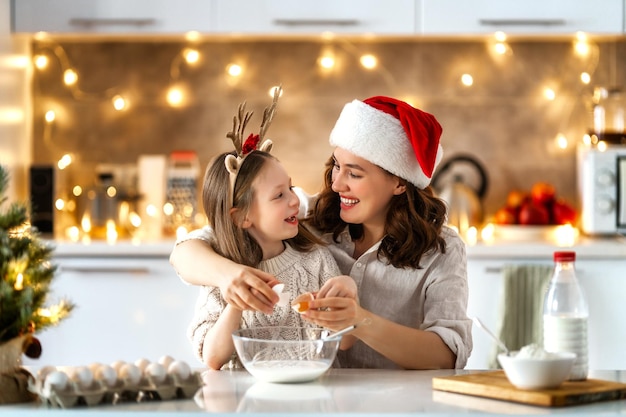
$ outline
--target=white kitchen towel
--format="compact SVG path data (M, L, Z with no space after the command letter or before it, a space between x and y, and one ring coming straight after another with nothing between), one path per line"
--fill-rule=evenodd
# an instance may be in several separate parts
M503 289L496 331L498 336L511 351L518 350L524 346L533 343L542 344L543 340L542 329L542 317L544 297L554 268L548 265L530 264L512 264L505 265L502 272L503 278ZM489 368L494 369L500 368L496 356L500 352L498 347L494 344L489 360Z

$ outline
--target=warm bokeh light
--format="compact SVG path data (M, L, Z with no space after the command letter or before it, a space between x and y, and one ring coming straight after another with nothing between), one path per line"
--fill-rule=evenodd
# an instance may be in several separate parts
M370 54L365 54L360 57L360 63L364 68L369 69L374 69L377 67L378 63L378 59L374 55Z
M60 211L64 209L65 207L65 201L61 198L57 198L59 199L55 200L55 208Z
M56 117L56 115L54 111L52 110L48 110L45 114L44 118L47 123L50 123L54 121Z
M177 239L180 239L184 237L188 234L188 229L183 226L179 226L176 230L176 235Z
M66 236L69 240L73 242L77 242L80 238L80 229L76 226L70 226L66 231Z
M115 110L119 111L123 110L127 107L127 103L123 96L119 96L121 95L117 95L112 98L112 103Z
M14 284L14 289L17 291L21 291L23 288L23 280L24 278L22 273L18 273Z
M558 133L555 139L556 145L559 149L563 149L564 150L568 148L569 146L569 142L567 138L564 134L560 133Z
M284 90L279 86L274 86L269 89L268 94L271 98L273 98L276 91L279 90L279 97L282 97L284 92Z
M190 48L186 48L183 52L183 57L184 55L185 61L189 64L194 64L198 63L200 59L200 55L199 51Z
M502 55L506 54L508 50L509 49L507 44L504 42L497 42L494 46L494 50L497 54Z
M117 191L115 187L113 186L109 186L108 188L107 186L106 193L107 195L112 198L116 196L117 195Z
M177 107L182 105L184 100L184 95L183 91L179 88L175 87L171 87L173 88L170 88L167 94L167 102L173 107Z
M196 31L190 31L185 34L185 39L188 41L192 42L196 42L200 40L201 36L200 32Z
M34 63L35 67L41 70L47 68L49 61L48 57L45 55L36 55L34 58Z
M146 213L149 217L153 217L157 216L158 212L158 211L157 207L153 204L148 204L145 209ZM172 207L172 212L173 210L173 205Z
M72 190L72 194L77 197L81 195L82 195L82 191L83 191L81 186L77 185L75 185Z
M472 75L466 73L461 76L461 83L466 86L468 86L468 87L473 85L473 79Z
M589 84L591 80L591 76L590 74L586 72L582 72L580 76L581 82L584 84Z
M168 216L171 216L174 212L174 205L168 202L163 205L163 213Z
M576 39L574 43L574 47L576 54L582 57L588 56L590 51L590 47L587 35L583 32L576 32Z
M556 99L556 93L553 89L548 87L544 89L543 94L546 99L552 101Z
M107 220L106 225L106 239L107 243L111 245L116 243L116 242L118 238L118 234L116 226L114 221L112 220Z
M335 61L334 57L327 55L319 58L319 64L322 68L327 69L332 69L335 65Z
M501 31L497 31L494 33L494 37L497 42L505 42L507 38L507 34Z
M65 169L71 165L73 161L72 155L70 154L65 154L58 160L57 165L60 170L64 170Z
M78 75L75 71L71 69L66 69L63 75L63 77L64 83L69 86L76 84L78 80Z
M236 64L231 64L227 66L227 73L232 77L237 77L241 76L243 72L243 68L240 65Z

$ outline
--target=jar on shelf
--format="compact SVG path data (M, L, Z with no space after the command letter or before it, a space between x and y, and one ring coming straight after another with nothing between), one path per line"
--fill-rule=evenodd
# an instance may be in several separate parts
M594 142L602 141L608 144L619 144L626 145L626 131L625 127L626 121L626 91L621 87L613 87L609 88L601 87L595 87L593 97L593 125L590 134L595 135Z

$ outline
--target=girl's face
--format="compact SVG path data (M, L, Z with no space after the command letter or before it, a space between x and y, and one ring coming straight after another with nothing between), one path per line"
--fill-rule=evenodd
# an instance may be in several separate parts
M249 233L255 238L263 250L264 259L275 256L284 251L283 240L294 237L298 232L298 221L299 199L292 190L290 178L279 161L269 158L252 183L254 197L249 211L244 222L244 227L248 228Z
M340 195L340 216L343 221L353 224L362 224L367 228L375 228L379 230L382 238L387 212L391 198L404 192L405 188L398 177L390 174L378 166L342 148L337 147L334 152L334 166L332 176L332 189Z

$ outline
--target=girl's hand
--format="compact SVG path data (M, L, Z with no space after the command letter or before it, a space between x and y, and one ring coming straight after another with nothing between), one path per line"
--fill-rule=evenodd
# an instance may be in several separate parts
M279 296L272 290L270 285L274 285L277 281L273 275L254 268L237 264L233 264L233 269L230 275L232 278L219 287L225 301L232 306L241 310L250 310L259 311L270 315L273 311L273 307L279 300Z
M357 300L357 287L355 282L349 275L341 275L329 279L316 294L316 299L332 297L345 297Z

